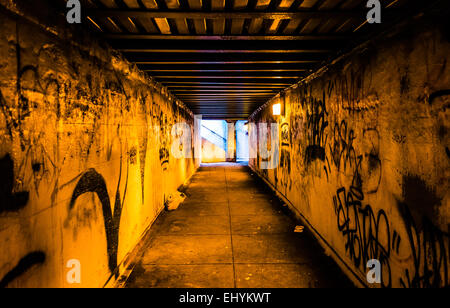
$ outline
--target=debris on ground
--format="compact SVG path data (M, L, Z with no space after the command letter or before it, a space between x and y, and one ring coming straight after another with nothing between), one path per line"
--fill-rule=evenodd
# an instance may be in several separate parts
M183 203L186 198L186 196L184 193L178 192L173 195L172 194L166 202L166 209L169 211L174 211L178 209L181 203Z

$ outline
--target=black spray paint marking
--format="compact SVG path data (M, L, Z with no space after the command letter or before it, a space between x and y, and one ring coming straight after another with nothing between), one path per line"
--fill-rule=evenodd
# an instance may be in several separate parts
M303 100L302 105L306 107L307 112L306 119L307 117L308 141L308 145L306 149L306 162L310 163L317 160L325 161L325 145L327 142L326 138L325 131L328 126L328 122L326 119L328 113L326 109L325 98L325 93L323 93L323 100L317 100L310 97Z
M29 198L29 192L19 192L13 193L15 177L14 174L14 163L9 154L4 157L0 159L0 175L0 213L4 212L17 211L23 208L27 205Z
M73 193L71 200L69 209L72 210L77 199L82 195L89 192L94 193L97 195L102 205L103 215L107 241L107 247L109 259L109 267L112 273L117 266L117 259L119 227L122 209L120 198L119 190L117 191L114 210L114 214L112 213L110 200L107 189L106 183L102 175L98 173L93 169L89 169L80 179Z
M372 259L376 259L380 261L382 265L382 286L386 288L392 286L391 268L389 262L391 251L391 235L389 222L386 213L381 209L376 215L370 205L363 206L364 194L360 188L352 186L348 192L343 188L339 189L335 197L333 197L334 206L337 219L338 229L346 239L345 248L349 255L355 266L364 270L368 261ZM381 234L385 234L387 238L384 242L381 238ZM400 241L398 235L393 240Z
M448 288L449 275L450 235L441 231L426 217L422 217L419 226L416 222L407 205L403 203L399 203L399 209L405 223L411 252L413 258L414 272L410 273L409 269L404 270L404 278L400 278L400 284L406 288Z
M434 100L440 97L447 96L449 96L450 94L450 90L439 90L441 91L437 91L431 94L429 98L429 104L433 104Z
M36 265L42 264L45 262L46 256L44 252L36 251L38 252L33 252L22 258L16 266L4 276L0 282L0 288L4 288L8 286L14 280L22 275Z
M442 199L438 197L436 192L433 188L428 186L424 180L417 176L413 175L403 176L402 195L403 193L403 202L407 204L415 221L419 221L423 217L428 217L429 221L439 217L439 208L442 202Z
M393 251L394 251L398 254L400 250L401 238L397 231L394 231L392 243L392 247Z

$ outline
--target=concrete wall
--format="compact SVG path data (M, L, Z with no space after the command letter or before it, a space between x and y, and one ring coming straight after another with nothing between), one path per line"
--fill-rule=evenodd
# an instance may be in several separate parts
M450 149L449 138L450 50L448 30L423 19L390 36L372 42L317 73L313 77L290 89L270 103L286 102L285 116L272 117L271 103L251 117L252 123L279 123L279 166L272 170L261 170L261 156L250 161L252 168L278 191L308 223L327 250L359 284L366 284L367 260L378 259L383 265L382 287L449 287L449 176Z
M0 224L0 285L14 287L102 287L133 248L164 207L164 203L195 171L199 161L192 158L176 159L170 154L172 142L171 128L175 122L188 122L193 132L194 122L193 115L169 96L166 91L96 41L57 24L43 25L40 20L52 20L50 16L40 18L39 14L45 10L26 11L12 5L13 11L26 16L17 16L1 8L0 51ZM67 284L67 261L77 259L81 264L81 285ZM181 145L184 149L193 149L193 139Z
M226 154L225 150L219 147L213 143L208 140L203 138L202 141L202 163L214 163L225 162L226 160Z

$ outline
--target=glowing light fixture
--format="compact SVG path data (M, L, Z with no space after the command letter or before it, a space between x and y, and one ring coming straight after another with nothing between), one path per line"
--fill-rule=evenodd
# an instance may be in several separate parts
M273 115L276 116L280 116L281 114L281 104L279 103L275 104L273 106Z

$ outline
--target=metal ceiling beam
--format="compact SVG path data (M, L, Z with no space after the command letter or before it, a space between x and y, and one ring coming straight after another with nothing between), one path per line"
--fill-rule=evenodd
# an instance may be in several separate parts
M187 82L181 81L183 82L177 81L169 81L164 83L167 85L175 84L178 85L182 84L197 85L201 86L204 85L220 85L222 86L227 85L236 86L234 85L241 86L255 86L253 85L260 86L282 86L285 88L291 85L290 83L243 83L237 82L233 83L227 82Z
M258 80L250 78L232 77L228 78L216 77L212 76L205 78L201 76L191 76L191 78L186 78L186 75L179 78L175 78L171 77L165 78L160 77L155 79L167 85L174 82L182 80L184 78L183 84L190 81L195 82L206 84L207 82L217 84L231 83L244 84L250 81L256 82L257 80L262 85L267 84L271 84L273 81L273 85L277 85L277 82L287 83L286 88L290 86L296 82L300 78L278 79L271 77L262 77Z
M266 101L267 97L249 97L244 98L234 97L219 97L221 98L216 97L212 97L210 98L185 98L185 101L195 102L202 103L202 102L207 103L212 101L217 102L229 101L230 102L232 101L238 103L254 103L262 101ZM274 96L272 95L273 96L268 96L268 98L270 98Z
M282 35L220 35L222 36L214 35L201 36L197 35L182 35L148 34L122 34L118 33L116 34L105 34L104 37L108 39L117 39L140 40L201 40L224 41L240 41L245 40L250 41L254 40L273 41L284 41L288 40L295 41L308 41L323 40L327 41L336 40L347 40L356 38L358 35L325 35L321 34L311 35L298 35L294 36Z
M235 108L239 108L241 109L253 106L256 106L260 104L258 103L249 103L243 104L230 102L232 103L224 104L213 105L209 104L210 105L204 104L203 105L197 104L193 104L192 107L193 108L216 109L223 109L229 107Z
M181 97L189 97L204 98L211 97L215 98L226 97L237 97L242 98L249 97L264 96L264 97L268 96L273 95L272 92L268 93L267 92L259 93L239 92L241 93L230 93L226 92L224 93L179 93L178 96Z
M276 90L264 89L225 89L227 88L221 89L205 89L199 88L201 89L174 89L170 91L173 93L177 93L177 95L183 95L192 94L196 93L200 95L203 93L205 94L212 93L238 93L242 94L255 93L265 93L267 94L276 92Z
M297 53L322 53L320 54L329 53L332 49L147 49L133 48L135 49L118 48L119 51L125 53L174 53L193 54L210 53L214 54L218 53L223 54L237 54L241 53L246 54L272 53L276 54Z
M312 67L317 63L311 64L288 64L277 63L273 64L211 64L192 64L184 65L180 64L176 65L168 64L164 65L146 64L138 64L138 67L142 70L220 70L224 70L222 69L231 70L245 70L249 69L256 70L262 70L285 69L307 69Z
M322 51L307 50L301 51L297 50L297 53L269 52L271 53L190 53L179 53L175 52L161 53L153 53L141 52L125 53L126 58L131 62L145 61L149 59L157 59L161 61L190 61L194 62L199 61L221 61L225 62L232 61L278 61L311 60L319 61L321 62L327 59L326 53Z
M134 10L112 9L92 9L90 10L86 10L85 15L91 17L102 17L106 18L111 17L140 18L156 18L179 19L206 19L210 20L225 19L318 19L341 18L366 18L367 11L359 10L329 10L299 11L291 12L269 11L236 11L232 12L222 11L190 11L156 10Z
M306 69L272 69L146 69L142 71L153 73L173 73L177 72L182 73L249 73L270 72L276 73L291 72L289 73L296 72L304 72L309 71Z
M228 104L232 103L247 104L251 105L255 104L264 103L266 102L266 99L255 99L257 98L249 99L236 99L227 98L223 99L206 99L200 100L190 99L192 100L187 99L186 102L194 103L202 105L205 104Z
M154 78L167 79L295 79L302 78L302 76L200 76L202 75L196 76L191 76L193 75L186 76L182 76L172 75L174 76L166 75L155 75Z
M167 61L163 62L153 61L143 61L139 62L139 61L135 62L136 64L141 65L240 65L269 64L273 65L284 64L311 64L320 63L320 60L305 60L303 61L230 61L226 62L216 61L204 61L200 62L190 61L183 61L173 62Z
M224 97L222 98L206 98L202 99L198 98L197 99L193 98L187 98L182 101L187 102L209 103L215 102L217 103L219 102L226 103L224 102L245 103L255 103L264 102L268 99L263 97L247 98L240 98ZM270 99L273 96L269 96Z
M259 90L276 91L279 89L283 89L287 87L285 86L263 86L265 85L259 86L219 86L221 85L213 86L191 85L166 85L167 88L171 89L172 92L181 91L200 91L204 89L211 89L212 91L217 90L222 90L226 91L229 90L236 91Z

